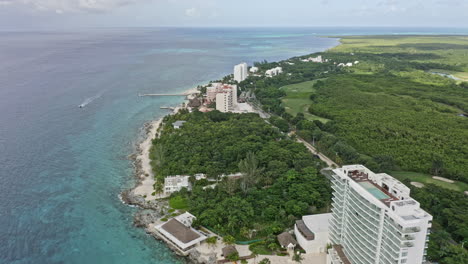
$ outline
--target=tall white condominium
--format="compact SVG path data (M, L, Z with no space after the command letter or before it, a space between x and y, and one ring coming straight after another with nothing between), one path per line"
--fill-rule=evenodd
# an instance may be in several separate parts
M238 82L244 81L248 76L248 68L247 63L243 63L236 65L234 68L234 80Z
M410 189L392 177L384 173L376 174L361 165L351 165L329 171L333 190L332 216L329 223L330 239L333 245L328 254L328 263L337 264L415 264L425 262L427 248L432 220L432 216L420 208L419 203L410 197Z

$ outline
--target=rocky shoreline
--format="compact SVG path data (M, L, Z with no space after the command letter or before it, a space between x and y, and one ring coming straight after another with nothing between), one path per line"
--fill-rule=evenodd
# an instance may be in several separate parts
M149 153L151 146L152 139L157 136L157 131L162 124L163 118L149 122L144 125L145 137L141 142L137 143L136 152L128 157L133 163L134 169L135 185L131 188L123 191L120 195L122 202L130 206L136 206L138 210L133 217L133 225L138 228L144 228L147 233L156 239L160 240L156 234L153 226L160 222L160 218L167 214L169 209L169 205L167 200L161 199L146 194L142 195L143 192L150 192L148 188L152 188L152 184L154 181L154 176L149 163ZM216 263L216 254L206 257L202 257L202 254L195 249L188 256L184 257L185 263L202 264L212 264ZM174 108L171 114L178 112L181 106ZM195 89L191 89L186 93L195 93ZM176 250L172 249L170 245L166 245L172 250L177 254Z

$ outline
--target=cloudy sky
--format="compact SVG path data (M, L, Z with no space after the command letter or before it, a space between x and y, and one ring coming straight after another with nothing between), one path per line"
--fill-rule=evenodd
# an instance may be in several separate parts
M99 27L178 26L315 26L397 26L420 27L468 27L468 0L129 0L128 0L0 0L0 29L5 30L39 28L76 28Z

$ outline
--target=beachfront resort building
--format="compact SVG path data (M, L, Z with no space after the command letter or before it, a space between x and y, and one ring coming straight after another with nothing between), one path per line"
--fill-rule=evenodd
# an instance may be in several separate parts
M329 222L331 218L332 214L331 213L322 214L312 215L303 216L301 220L297 220L294 228L294 232L298 243L306 253L317 254L326 252L329 241Z
M164 193L165 195L169 195L175 192L179 191L183 188L187 188L189 190L191 189L191 185L189 180L190 176L182 175L177 175L173 176L169 176L164 179Z
M221 92L216 95L216 110L226 113L227 112L233 111L234 109L232 96L230 92Z
M277 67L266 71L265 74L268 77L272 77L277 75L283 72L282 67Z
M425 262L430 230L432 223L432 216L420 208L419 203L410 197L410 189L396 179L385 173L376 174L361 165L351 165L325 172L331 180L333 190L332 215L329 225L329 239L334 246L329 250L328 263L379 264L415 264Z
M234 67L234 80L238 82L241 82L245 80L248 76L248 67L247 63L242 63L235 66Z
M229 112L234 111L237 106L237 85L226 84L220 83L213 83L207 88L206 97L207 102L211 103L212 102L216 102L216 109L222 112Z
M190 253L190 250L194 248L207 238L207 236L196 229L192 228L192 224L196 217L191 214L187 212L171 219L166 222L155 227L157 236L167 243L181 255L186 256Z

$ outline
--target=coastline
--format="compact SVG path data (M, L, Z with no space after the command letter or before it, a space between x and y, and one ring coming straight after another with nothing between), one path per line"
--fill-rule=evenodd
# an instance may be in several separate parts
M184 91L183 94L187 95L184 101L179 104L168 113L158 119L145 123L145 136L141 141L136 143L136 153L130 156L134 165L134 176L136 181L133 187L122 192L120 195L122 202L130 206L138 207L139 209L135 214L133 218L133 223L135 227L144 228L146 233L152 236L157 240L162 241L177 256L182 258L186 263L199 264L213 264L217 263L217 255L221 253L221 248L217 248L218 253L215 253L213 248L200 247L195 250L192 250L188 256L184 256L179 254L177 249L170 244L159 238L155 226L163 223L160 219L168 213L170 208L168 200L163 199L167 197L159 195L152 195L154 191L153 185L156 183L151 165L151 161L149 156L152 145L152 140L159 136L158 130L163 124L164 117L175 114L182 108L188 99L192 99L194 94L199 92L197 87L196 87ZM267 113L254 107L255 111L261 116ZM320 52L325 52L342 44L337 45L326 49ZM283 258L275 260L275 263L283 263ZM248 251L248 246L244 246L246 251ZM274 259L278 256L270 256ZM207 83L201 85L207 85Z
M194 94L199 93L196 87L183 91L187 96L185 100L168 113L157 119L148 122L144 124L145 135L142 140L136 143L136 152L129 156L132 161L134 168L134 173L135 183L132 187L123 191L119 196L122 202L127 205L140 208L133 217L133 223L135 227L144 228L146 232L157 240L161 240L156 235L154 226L160 222L159 219L168 212L169 208L168 201L160 199L166 197L159 195L153 195L154 191L154 184L156 183L151 165L151 160L149 156L151 149L153 140L159 136L159 129L163 124L163 119L167 116L177 113L189 99L193 98ZM191 259L193 263L198 263L195 259ZM166 244L169 248L171 246ZM175 250L172 251L176 254Z

